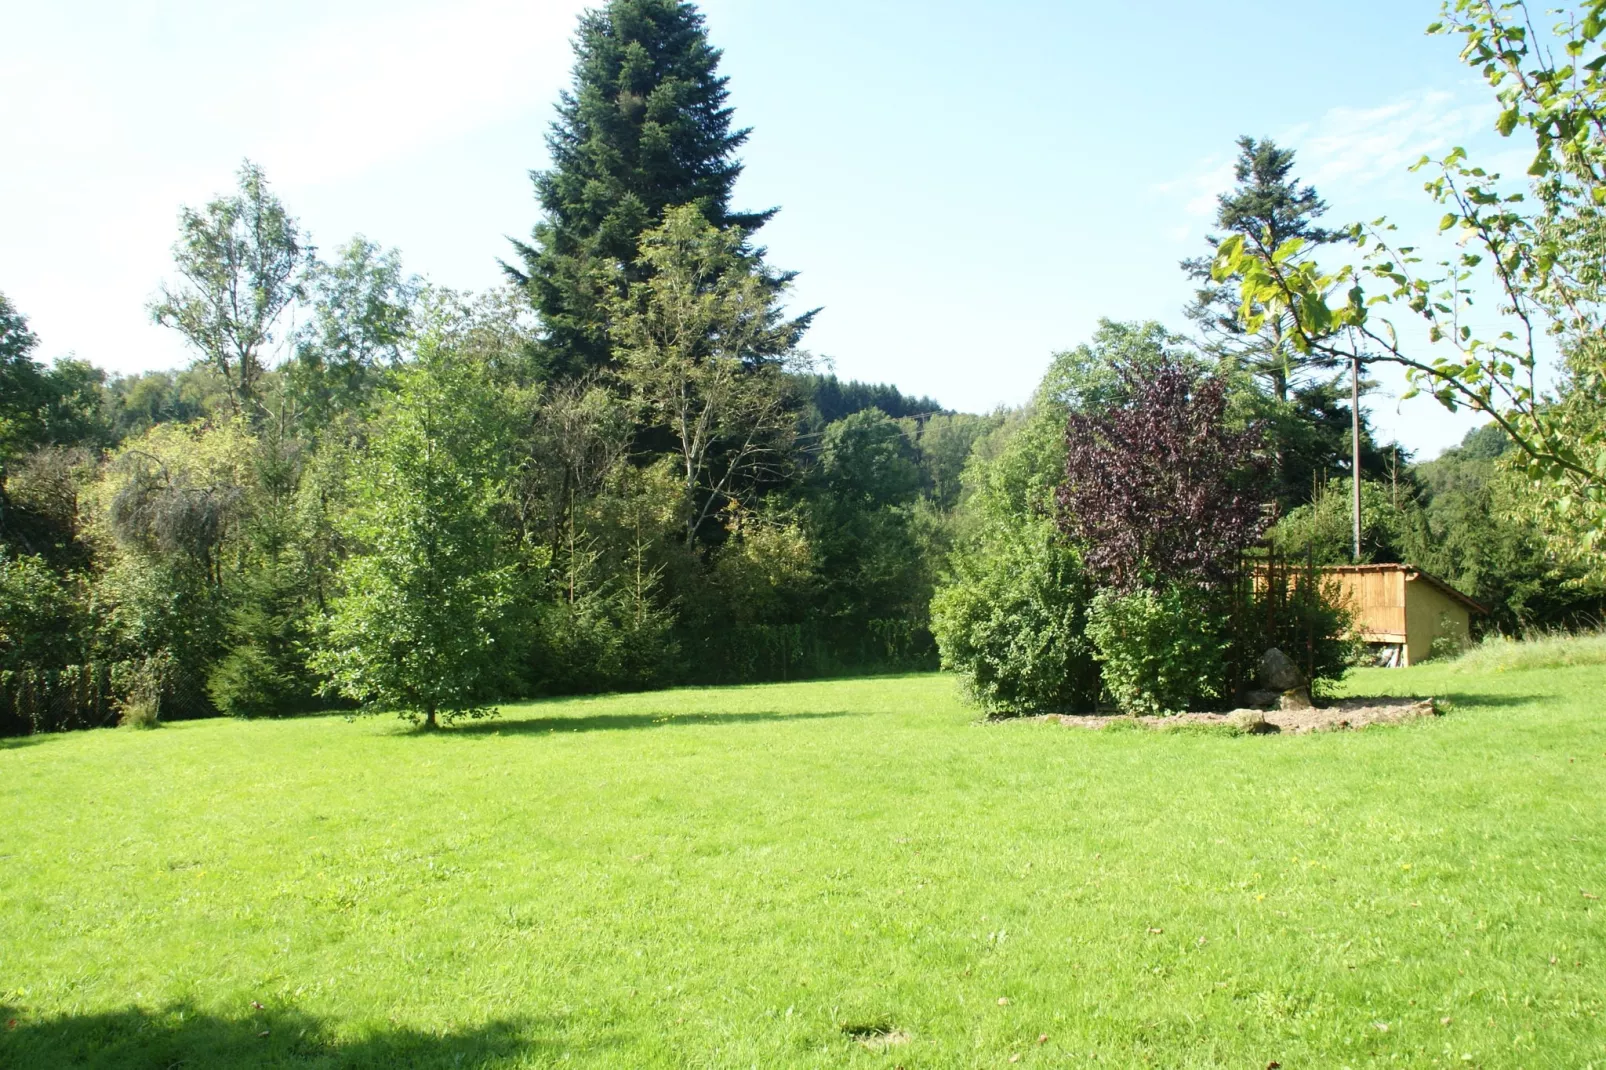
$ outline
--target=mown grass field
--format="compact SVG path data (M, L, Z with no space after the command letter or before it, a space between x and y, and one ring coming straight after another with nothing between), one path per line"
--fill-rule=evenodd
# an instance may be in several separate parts
M981 725L940 675L665 693L520 705L497 722L420 736L392 719L193 723L0 741L0 1067L944 1067L1001 1066L1340 1067L1347 1066L1606 1067L1606 909L1606 746L1606 666L1532 667L1361 672L1354 692L1450 695L1455 712L1428 724L1301 737L1083 731L1036 723Z

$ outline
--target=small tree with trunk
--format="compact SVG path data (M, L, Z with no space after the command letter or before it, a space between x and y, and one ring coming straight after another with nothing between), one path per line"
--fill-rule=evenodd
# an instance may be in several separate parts
M513 566L495 513L507 485L510 427L502 399L479 366L460 359L436 341L425 339L418 363L400 374L400 392L384 415L358 475L355 506L344 521L345 534L359 549L341 568L340 587L312 662L345 695L373 709L393 709L433 730L442 719L489 714L486 703L507 681L520 646L515 640L518 570Z

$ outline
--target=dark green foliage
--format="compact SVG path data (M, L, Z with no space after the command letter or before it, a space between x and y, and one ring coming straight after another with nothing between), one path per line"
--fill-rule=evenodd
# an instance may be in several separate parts
M919 496L923 481L916 453L904 429L888 414L877 408L869 408L832 423L823 434L821 450L821 471L831 502L852 508L909 505Z
M112 412L112 433L115 440L134 437L161 423L185 423L201 417L208 411L208 397L216 392L210 389L208 369L199 368L184 372L153 371L126 377L114 376L107 385L108 404Z
M1514 442L1495 424L1491 423L1469 431L1458 448L1446 452L1444 457L1474 461L1493 461L1505 456L1515 448Z
M1277 552L1291 562L1321 565L1353 564L1352 485L1348 479L1338 479L1319 486L1312 503L1299 507L1280 520L1270 535ZM1408 480L1403 488L1372 482L1362 483L1362 563L1419 563L1414 559L1427 542L1423 513L1414 496L1414 485Z
M1006 418L1001 412L986 416L963 413L937 413L918 421L916 446L927 492L938 510L952 510L959 504L964 492L963 474L978 441L998 428Z
M86 587L79 579L61 576L37 556L13 557L0 547L0 672L27 669L57 669L86 660L86 642L91 625Z
M915 510L925 479L905 429L889 416L872 407L831 424L824 433L821 449L821 492L815 501L815 539L819 561L819 622L831 635L880 638L889 662L919 657L929 649L926 621L933 579L918 527Z
M207 692L214 705L222 714L249 717L290 711L294 704L291 700L309 692L302 680L285 675L279 663L263 645L253 642L233 647L212 670L207 680ZM260 618L247 616L236 618L260 633L268 622Z
M3 472L6 459L36 444L41 436L38 413L46 392L42 369L31 357L39 342L28 326L26 318L14 308L4 294L0 294L0 493L4 488Z
M1499 460L1510 450L1509 439L1493 424L1469 432L1461 447L1445 451L1438 459L1415 467L1422 519L1417 540L1410 546L1411 561L1489 607L1491 616L1484 624L1511 635L1533 627L1567 627L1598 622L1606 605L1606 594L1585 561L1560 558L1531 515L1525 515L1528 489L1517 474L1506 470Z
M1283 559L1274 552L1254 558L1253 581L1239 584L1229 620L1230 638L1228 676L1241 693L1222 697L1235 700L1254 683L1259 659L1268 649L1277 648L1287 655L1310 681L1313 694L1326 694L1356 660L1363 646L1354 638L1353 613L1340 599L1340 591L1309 562Z
M308 630L312 608L300 577L282 556L261 559L233 594L233 604L226 618L228 650L207 676L207 693L220 712L238 716L259 716L298 712L313 707L319 681L307 665Z
M565 694L636 691L665 686L680 676L679 647L674 635L675 617L648 598L637 598L627 590L585 592L573 601L562 599L543 605L537 621L532 667L534 688L542 693Z
M767 273L758 254L746 248L738 230L716 228L693 207L670 208L662 225L643 235L639 263L647 277L632 283L608 302L609 334L618 364L618 380L628 392L643 443L670 460L680 482L688 548L713 535L715 517L733 504L763 494L787 475L797 426L784 374L798 363L795 347L813 314L788 319L778 301L783 291Z
M81 491L94 477L98 458L87 449L52 447L36 449L11 465L6 475L4 524L0 529L0 544L23 554L38 554L60 573L81 572L89 568L94 550L87 536L81 506Z
M528 243L515 243L522 264L507 271L528 290L543 323L542 362L553 375L573 376L608 365L610 352L603 306L614 285L610 276L617 264L630 265L627 282L641 282L643 272L636 268L640 235L661 223L668 207L691 205L718 229L733 227L749 235L774 213L738 213L729 207L733 188L742 168L736 155L749 133L733 127L725 78L718 73L720 54L708 41L703 18L694 5L678 0L613 0L582 15L576 37L573 87L563 93L547 141L553 168L531 174L544 216Z
M1265 430L1267 449L1272 459L1273 497L1282 516L1314 500L1328 483L1350 477L1352 416L1347 389L1337 380L1315 380L1290 388L1288 400L1280 402L1260 389L1239 389L1233 397L1235 418L1258 422ZM1361 467L1363 479L1390 483L1409 482L1409 454L1396 445L1383 446L1376 441L1363 406L1361 426Z
M932 603L932 627L944 667L958 674L967 693L990 714L1091 710L1100 696L1099 671L1085 633L1086 611L1095 591L1077 551L1054 526L1053 494L1064 473L1064 429L1071 412L1104 403L1116 385L1107 368L1121 356L1142 359L1169 337L1155 325L1136 327L1103 322L1092 343L1056 357L1022 419L1001 424L988 439L979 440L964 479L970 492L959 510L957 539L947 574Z
M37 447L80 445L100 447L110 442L111 430L107 424L104 392L105 372L82 360L60 359L48 368L32 359L39 342L22 314L0 293L0 503L4 497L6 465ZM0 531L4 531L4 515L0 510Z
M172 656L185 678L205 681L209 666L226 651L226 627L228 607L220 591L193 562L176 555L146 553L135 550L115 559L105 574L97 578L97 595L109 604L107 646L117 659L128 660L163 654Z

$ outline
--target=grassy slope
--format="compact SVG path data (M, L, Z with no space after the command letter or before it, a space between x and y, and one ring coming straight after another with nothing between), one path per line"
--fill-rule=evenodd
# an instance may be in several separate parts
M1436 668L1361 674L1355 691L1454 694L1453 716L1403 728L1292 738L1086 732L1032 723L980 726L937 676L601 698L518 707L498 724L419 737L392 721L191 722L148 733L110 730L0 743L0 1066L532 1066L1003 1066L1018 1052L1024 1065L1309 1067L1395 1065L1606 1067L1606 904L1581 894L1606 895L1606 667L1475 673ZM908 1042L877 1053L844 1036L843 1024L897 1027Z

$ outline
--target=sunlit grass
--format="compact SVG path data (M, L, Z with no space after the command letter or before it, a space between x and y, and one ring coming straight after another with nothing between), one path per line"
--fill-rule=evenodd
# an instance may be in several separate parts
M1458 671L1476 673L1548 669L1576 666L1593 666L1606 665L1606 631L1595 630L1581 633L1535 633L1520 640L1494 635L1473 646L1451 663Z
M527 1067L957 1067L1031 1065L1120 1067L1606 1066L1606 939L1599 896L1606 896L1606 669L1586 667L1476 674L1455 666L1359 673L1351 691L1445 696L1450 716L1395 728L1295 737L1091 732L1035 722L983 725L939 675L664 693L521 705L497 722L422 736L391 720L214 721L0 742L0 802L9 818L0 851L0 1067Z

